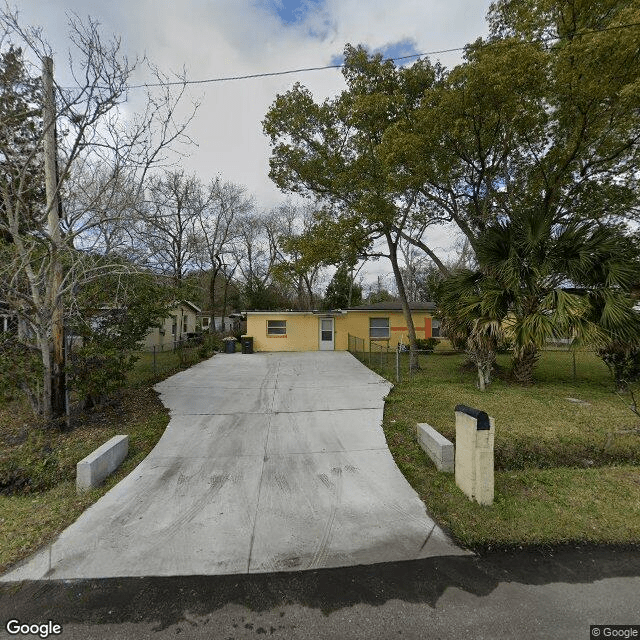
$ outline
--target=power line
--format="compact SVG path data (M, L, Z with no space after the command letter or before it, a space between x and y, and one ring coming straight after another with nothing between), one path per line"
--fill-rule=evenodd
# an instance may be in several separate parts
M308 72L343 68L345 63L331 65L302 68L271 72L195 80L175 81L163 83L151 83L128 86L128 89L150 88L162 86L181 86L234 81L270 77L274 77ZM384 58L383 62L390 61L395 62L410 59L464 51L468 45L446 49L436 50L403 56L388 58ZM499 40L486 43L483 47L503 45L514 46L525 44L543 43L563 40L561 36L552 36L531 41L523 40L506 42ZM640 26L640 21L597 29L587 30L574 34L575 37Z

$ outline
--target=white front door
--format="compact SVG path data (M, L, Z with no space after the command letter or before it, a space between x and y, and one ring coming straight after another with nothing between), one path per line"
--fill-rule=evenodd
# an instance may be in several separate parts
M334 350L334 318L319 318L319 350Z

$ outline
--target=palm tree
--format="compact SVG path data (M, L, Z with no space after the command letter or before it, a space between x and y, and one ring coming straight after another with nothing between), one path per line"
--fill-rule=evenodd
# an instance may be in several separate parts
M502 322L496 320L485 313L482 304L486 280L481 272L466 269L456 271L438 284L435 290L435 298L439 314L443 322L444 332L454 345L463 345L470 359L477 368L479 390L484 390L491 381L491 375L494 365L499 343L503 335Z
M533 372L542 348L548 340L569 335L578 343L588 343L602 346L614 336L618 340L635 341L640 335L640 322L631 302L630 290L640 279L640 264L637 244L620 227L597 225L591 222L575 221L559 224L535 211L528 211L492 222L477 242L478 270L459 273L443 282L444 299L459 301L447 310L457 321L473 321L475 333L485 331L499 322L513 342L512 376L518 383L527 384L533 382Z

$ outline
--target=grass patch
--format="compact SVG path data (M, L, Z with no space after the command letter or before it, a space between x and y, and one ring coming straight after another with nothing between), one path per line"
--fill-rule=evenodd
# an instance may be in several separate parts
M50 541L77 518L85 509L135 468L154 446L164 431L169 420L168 413L151 388L126 389L110 406L100 411L88 414L80 420L74 430L68 433L33 428L30 439L4 448L1 464L6 473L7 466L31 463L30 478L34 477L34 482L21 487L23 492L13 495L0 495L0 572ZM129 453L120 468L97 489L78 495L75 488L75 464L115 434L129 434ZM12 439L18 426L11 419L3 423L2 435ZM6 410L1 410L0 416L6 416ZM29 457L36 455L35 463ZM48 453L39 455L44 450Z
M618 544L638 544L640 538L640 433L608 437L615 431L638 426L638 420L613 392L606 368L591 354L583 354L581 379L573 380L573 371L562 372L554 361L555 355L545 353L538 372L537 385L528 388L511 385L503 380L496 380L484 394L474 387L474 374L461 368L465 356L431 356L423 362L423 370L407 381L396 385L387 399L383 426L390 449L399 467L438 521L460 543L476 549L575 542ZM452 475L439 473L416 441L416 422L427 422L455 443L454 406L460 403L482 409L496 418L495 458L496 462L495 501L492 507L483 507L467 499L457 487ZM585 405L568 401L567 396L589 402ZM500 363L507 366L507 357Z
M418 422L427 422L451 441L455 438L454 408L458 403L480 408L496 419L495 463L497 470L566 467L586 467L619 464L640 464L640 433L617 434L637 426L640 422L614 390L607 369L593 353L581 354L581 378L573 380L570 370L565 376L556 363L556 353L545 353L541 361L535 386L527 388L518 386L498 377L484 393L475 388L475 373L461 369L466 356L429 356L421 360L422 370L411 378L397 385L388 399L386 412L393 418L402 419L413 425ZM504 370L508 368L508 355L498 358Z

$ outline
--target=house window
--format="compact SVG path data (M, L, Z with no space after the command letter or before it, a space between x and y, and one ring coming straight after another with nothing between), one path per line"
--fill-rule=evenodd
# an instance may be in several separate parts
M188 316L186 315L184 316L183 317L183 326L182 331L183 333L187 333L188 331Z
M210 318L208 317L202 317L202 328L204 329L208 329L210 324Z
M267 320L267 335L270 336L282 335L286 335L286 321L280 320Z
M171 315L172 325L171 333L174 337L176 335L177 329L177 316L173 315Z
M438 319L432 319L432 337L441 337L441 321Z
M370 339L389 339L390 335L389 324L389 318L369 318L370 325L370 329L369 334Z

